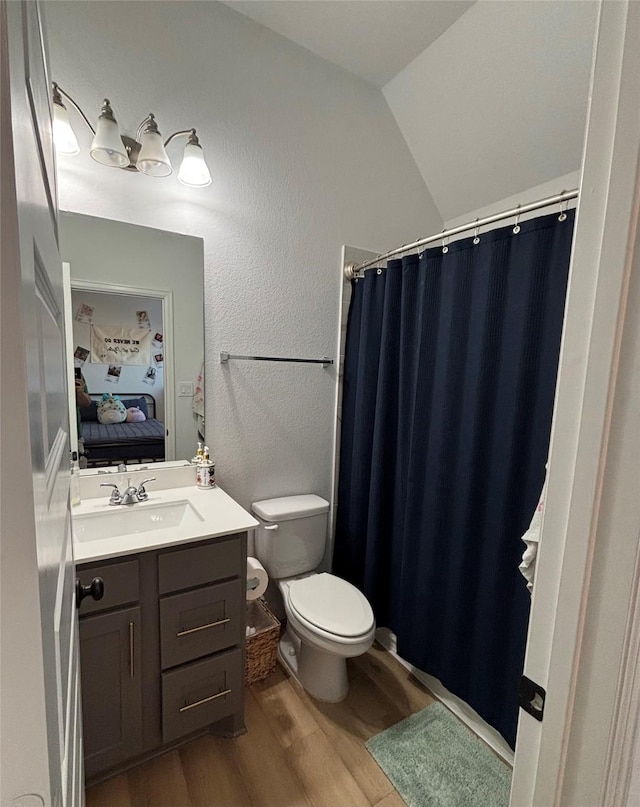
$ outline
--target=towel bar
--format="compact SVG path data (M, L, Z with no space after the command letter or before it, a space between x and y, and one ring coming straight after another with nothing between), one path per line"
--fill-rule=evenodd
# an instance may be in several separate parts
M231 360L271 361L272 362L291 362L300 363L321 364L325 367L333 364L334 360L327 357L323 357L319 359L296 358L288 357L272 357L262 356L240 355L231 354L223 350L220 354L220 363L227 363Z

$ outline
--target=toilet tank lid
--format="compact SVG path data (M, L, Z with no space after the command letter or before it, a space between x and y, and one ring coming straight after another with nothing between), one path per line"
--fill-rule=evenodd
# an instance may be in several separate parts
M316 515L328 512L330 503L316 494L305 494L276 498L254 502L251 506L252 511L263 520L269 522L275 522Z

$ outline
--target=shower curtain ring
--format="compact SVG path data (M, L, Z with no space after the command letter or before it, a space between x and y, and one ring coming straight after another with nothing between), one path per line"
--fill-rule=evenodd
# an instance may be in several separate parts
M512 231L514 234L518 234L520 231L519 218L520 220L520 209L521 205L517 205L517 212L515 221L515 225Z
M558 221L565 221L567 218L568 200L564 199L562 203L560 215L558 217ZM563 189L562 194L566 193Z
M376 260L377 265L376 272L377 275L381 275L383 271L380 265L380 260L383 254L379 254L377 257L377 262Z
M480 242L480 238L478 234L479 230L479 227L477 223L480 219L476 218L476 225L474 229L474 233L473 244L476 245Z
M443 234L442 243L442 253L444 254L448 253L449 249L448 244L448 238L446 238ZM442 233L444 234L446 231L446 229L443 229Z

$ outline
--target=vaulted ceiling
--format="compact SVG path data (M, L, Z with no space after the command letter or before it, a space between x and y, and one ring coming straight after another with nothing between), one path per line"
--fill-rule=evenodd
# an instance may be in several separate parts
M588 101L593 40L596 28L598 3L593 0L484 0L474 3L445 0L288 0L228 0L225 4L381 89L421 173L445 221L579 169Z
M409 0L311 0L225 0L226 5L378 87L382 87L431 44L474 3L456 0L437 1Z

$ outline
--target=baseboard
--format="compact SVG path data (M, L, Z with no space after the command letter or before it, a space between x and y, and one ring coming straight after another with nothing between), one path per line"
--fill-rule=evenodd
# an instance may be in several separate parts
M514 752L507 743L499 732L487 723L465 702L447 690L439 680L415 667L398 655L396 636L392 631L386 628L378 628L376 632L376 640L406 669L411 672L413 676L426 686L433 694L478 736L494 750L496 754L508 764L513 766Z

